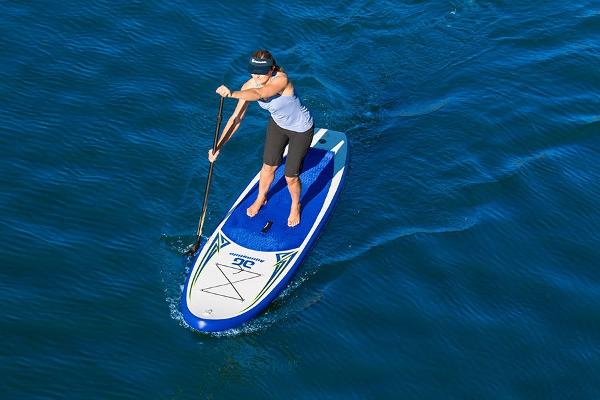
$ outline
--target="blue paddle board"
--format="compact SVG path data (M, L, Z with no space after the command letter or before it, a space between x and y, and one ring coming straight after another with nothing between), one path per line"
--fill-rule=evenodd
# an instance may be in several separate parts
M265 204L253 218L246 216L246 210L256 199L258 188L259 174L250 182L204 245L198 252L186 281L181 301L181 308L184 319L194 330L210 332L226 330L239 326L259 314L287 285L309 251L326 222L341 191L347 169L348 157L348 141L344 133L323 129L319 129L314 135L312 143L304 160L300 178L302 184L301 203L301 223L294 227L288 227L287 222L291 201L284 175L284 164L278 167Z

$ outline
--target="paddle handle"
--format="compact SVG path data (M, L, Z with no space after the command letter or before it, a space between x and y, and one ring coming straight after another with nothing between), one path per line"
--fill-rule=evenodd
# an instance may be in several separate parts
M214 162L211 162L210 165L207 179L205 189L205 193L203 201L202 211L197 231L197 242L201 241L201 236L205 219L208 203L208 199L212 178L214 166ZM216 149L221 125L222 117L222 113L224 101L224 97L220 97L220 101L215 132L214 135L212 152L215 153Z

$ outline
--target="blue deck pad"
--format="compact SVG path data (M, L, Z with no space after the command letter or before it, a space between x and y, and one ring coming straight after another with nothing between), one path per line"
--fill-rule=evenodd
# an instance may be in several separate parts
M318 214L321 210L333 176L333 152L320 149L310 148L305 158L300 176L302 185L301 200L301 222L298 226L291 228L287 226L291 200L284 174L284 163L277 168L274 181L267 197L267 202L255 217L251 218L246 215L246 209L252 205L256 198L258 190L257 183L234 210L222 229L223 233L228 236L231 240L244 247L260 251L280 251L299 247L308 234ZM269 220L273 222L272 227L265 233L260 232Z

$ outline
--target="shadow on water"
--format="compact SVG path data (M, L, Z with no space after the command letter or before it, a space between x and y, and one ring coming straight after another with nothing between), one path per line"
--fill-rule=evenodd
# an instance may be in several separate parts
M398 117L411 117L427 115L438 111L447 105L449 101L448 99L434 99L415 103L411 105L408 105L397 110L392 111L387 114L387 117L395 118Z

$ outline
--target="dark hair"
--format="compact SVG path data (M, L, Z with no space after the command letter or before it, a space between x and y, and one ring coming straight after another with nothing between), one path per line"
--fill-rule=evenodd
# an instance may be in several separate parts
M276 72L284 72L283 68L282 68L278 65L277 64L274 58L271 53L267 50L263 49L253 51L252 56L254 58L266 59L274 61L273 62L273 70Z

